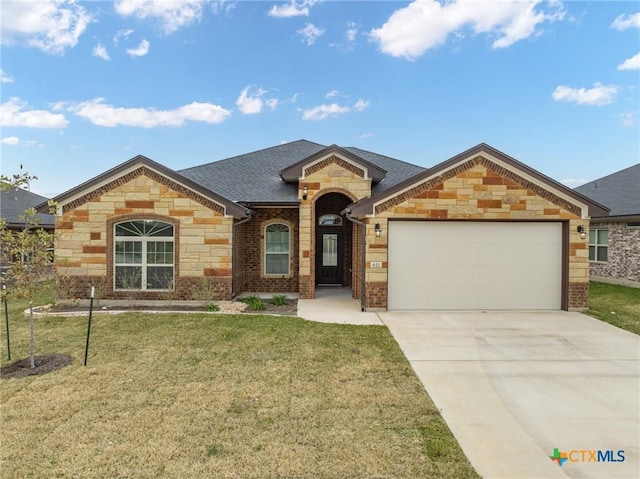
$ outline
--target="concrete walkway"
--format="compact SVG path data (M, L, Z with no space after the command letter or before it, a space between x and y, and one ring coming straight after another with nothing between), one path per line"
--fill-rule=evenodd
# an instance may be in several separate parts
M339 287L316 287L316 298L311 300L307 299L299 299L297 306L297 315L302 318L317 322L362 325L383 325L377 313L369 312L362 312L360 304L358 300L352 298L351 288Z

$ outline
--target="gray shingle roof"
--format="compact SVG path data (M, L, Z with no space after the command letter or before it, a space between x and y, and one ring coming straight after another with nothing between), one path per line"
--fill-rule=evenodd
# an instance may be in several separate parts
M640 163L575 188L576 191L611 209L609 216L617 216L636 215L640 214Z
M22 226L24 222L20 220L20 216L23 216L25 209L47 202L47 198L25 190L24 189L8 190L3 189L0 193L0 216L6 221L9 226L16 227ZM38 214L37 217L40 221L40 225L45 228L53 228L55 221L54 216L50 214Z
M282 170L322 150L328 146L304 140L300 140L288 143L194 167L180 170L180 174L233 201L250 203L269 202L297 202L297 184L284 182L280 176ZM385 156L352 147L346 147L345 149L376 165L388 172L385 179L372 187L375 194L407 178L424 170L424 168Z

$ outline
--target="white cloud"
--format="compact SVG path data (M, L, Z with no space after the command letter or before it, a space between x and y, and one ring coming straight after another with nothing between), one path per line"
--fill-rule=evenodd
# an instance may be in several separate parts
M348 22L347 25L346 37L349 42L354 42L356 38L358 33L358 29L356 23L352 22Z
M617 70L640 70L640 53L636 54L636 55L625 60L622 64L618 65Z
M373 137L373 134L371 133L364 133L360 135L357 137L360 139L365 139Z
M264 104L261 97L267 92L261 88L252 96L249 95L249 89L252 87L248 86L243 89L240 95L236 101L236 104L241 113L246 114L256 114L261 112Z
M309 16L310 8L317 3L317 0L301 0L303 1L290 0L289 4L274 5L269 11L267 15L278 18L285 18L297 16Z
M629 127L634 126L637 124L638 120L638 116L639 112L638 111L635 111L631 112L625 113L618 115L621 119L623 125Z
M563 19L565 12L561 2L557 0L548 2L549 7L546 12L536 8L543 2L537 0L480 2L475 0L454 0L444 3L434 0L415 0L408 6L395 11L382 27L371 30L370 37L379 43L381 51L390 55L407 59L414 59L424 54L427 50L445 42L450 33L460 32L464 27L470 27L475 34L485 33L495 38L492 44L493 48L504 48L537 33L536 28L544 22L552 22Z
M0 82L3 83L12 83L14 82L14 78L11 76L7 74L1 69L0 70Z
M10 145L17 145L20 143L20 139L18 137L12 136L10 137L6 137L1 139L0 142L1 144Z
M113 42L117 45L120 39L123 38L127 38L135 31L131 29L123 29L121 30L120 30L114 35Z
M306 120L325 120L325 119L350 112L352 110L347 106L341 106L336 103L320 105L303 111L303 119Z
M219 14L223 12L228 14L236 8L236 3L232 2L230 3L225 0L215 0L211 3L211 7L214 14Z
M215 104L194 102L171 110L157 110L153 108L120 108L105 104L103 98L97 98L70 106L68 109L76 115L87 119L96 125L108 127L125 126L149 128L160 126L181 126L187 121L193 121L214 124L223 123L231 114L231 112Z
M129 55L133 57L134 56L140 57L144 56L148 54L150 45L149 41L145 40L142 40L140 44L137 47L133 48L126 49L126 51Z
M312 45L315 41L325 33L325 30L321 29L317 27L311 23L307 23L304 28L297 30L297 34L298 33L303 36L304 40L308 45Z
M66 49L77 45L79 37L82 35L93 18L82 5L78 5L74 0L41 0L37 1L2 1L2 14L0 18L0 32L2 44L11 44L26 39L26 44L51 54L64 54Z
M640 12L633 14L624 14L620 15L615 19L611 25L611 28L621 31L626 29L635 27L640 29Z
M272 110L274 110L278 107L279 101L278 99L272 98L273 99L269 99L265 102L267 106L268 107Z
M556 88L552 94L552 98L556 101L572 102L580 105L603 106L611 103L617 94L619 87L615 85L603 85L599 83L595 83L592 89L578 88L572 88L567 86L561 85Z
M162 24L165 33L171 33L194 22L199 20L202 16L203 5L206 0L118 0L115 5L115 9L117 13L123 16L134 16L140 19L155 18L159 19Z
M370 102L365 100L359 99L354 106L354 110L359 111L359 112L362 111L367 108L370 104Z
M15 96L0 106L0 126L9 127L55 128L65 128L68 123L63 114L56 114L43 110L25 110L26 104Z
M101 58L106 61L110 60L110 58L105 46L101 44L99 44L94 47L92 54L93 56Z
M303 110L303 120L323 120L353 111L360 112L367 108L370 104L370 102L365 100L359 99L353 107L345 105L341 105L337 103L325 104ZM333 90L324 95L328 98L337 96L341 96L337 90Z

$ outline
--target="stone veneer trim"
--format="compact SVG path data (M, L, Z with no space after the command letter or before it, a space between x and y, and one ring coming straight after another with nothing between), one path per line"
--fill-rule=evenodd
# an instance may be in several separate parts
M308 167L304 168L303 173L305 177L313 174L332 164L335 164L365 179L365 170L361 169L350 163L335 155L331 155L331 156L312 165Z
M502 177L512 181L520 186L524 189L528 190L577 216L581 216L581 209L577 206L563 199L546 189L526 179L521 177L512 171L493 162L481 155L477 156L446 171L439 175L427 180L375 206L375 214L377 215L403 202L435 187L477 166L482 166Z
M79 197L63 206L63 213L73 210L87 203L100 197L104 194L141 176L145 176L181 194L222 215L225 215L225 208L219 204L204 197L170 179L165 176L160 174L145 166L140 167L117 178Z

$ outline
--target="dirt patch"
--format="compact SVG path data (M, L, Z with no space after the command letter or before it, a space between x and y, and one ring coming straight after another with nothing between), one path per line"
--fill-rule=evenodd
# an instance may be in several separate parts
M72 363L72 357L68 355L55 354L49 355L39 355L35 356L35 368L30 368L30 358L25 358L4 366L0 370L0 378L4 379L15 378L19 378L28 376L45 374L62 368Z

